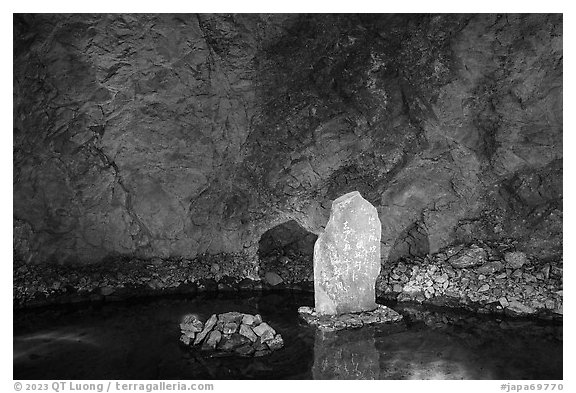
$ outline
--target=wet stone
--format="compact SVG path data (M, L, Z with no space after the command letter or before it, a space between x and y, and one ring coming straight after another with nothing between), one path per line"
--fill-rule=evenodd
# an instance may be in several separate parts
M244 344L244 345L238 347L234 349L234 352L241 356L248 356L252 355L255 351L255 350L252 345L248 344Z
M320 331L334 331L357 328L366 325L378 323L393 323L402 320L402 315L391 309L383 305L377 305L376 310L362 312L344 316L340 315L336 316L318 314L315 310L308 307L299 307L299 313L300 317L310 324L317 327Z
M311 307L307 306L302 306L298 308L298 312L301 314L312 314L314 311L315 310Z
M262 321L262 316L231 312L217 315L213 313L204 325L195 314L186 315L180 325L182 334L179 341L192 348L199 348L207 357L248 356L256 356L256 352L260 350L259 357L284 347L282 337L267 323ZM203 324L203 329L199 332L193 331ZM243 321L249 322L251 324L241 323Z
M284 343L284 342L280 334L276 334L272 339L267 342L268 347L272 350L277 350L283 347Z
M186 345L190 345L191 341L190 337L186 336L188 335L183 334L182 336L181 334L180 341L182 342Z
M234 350L238 347L242 346L242 345L250 343L249 339L237 333L233 333L230 337L224 337L220 342L217 348L219 350L229 352Z
M348 326L352 328L354 328L361 327L363 324L362 320L360 316L356 314L343 314L336 318L339 320L343 322Z
M213 350L216 346L221 340L222 336L221 332L217 331L211 331L203 345L203 349Z
M216 324L217 320L217 318L216 314L213 314L206 322L203 329L196 337L194 341L194 345L196 345L200 343L208 334Z
M249 341L255 342L258 337L254 332L249 326L245 324L241 324L240 326L239 333L244 336L251 340Z
M515 314L522 315L529 315L534 313L536 311L531 307L526 305L516 300L511 300L513 301L509 301L509 306L508 304L507 309Z
M242 319L241 322L242 324L252 326L250 325L254 325L255 321L255 317L249 314L244 314Z
M186 315L183 319L182 323L180 325L180 329L183 331L197 332L201 332L202 331L203 325L202 321L200 321L196 315L190 314L191 315Z
M238 329L238 324L234 322L227 322L229 323L225 323L222 328L222 333L225 334L231 334L235 333Z
M276 333L274 329L270 327L267 323L264 322L259 325L253 329L254 333L261 338L263 342L273 339Z
M238 288L242 290L248 290L253 289L254 285L254 281L250 279L246 278L243 278L238 284Z
M262 342L262 341L259 336L256 341L253 345L256 350L258 351L263 350L268 350L269 348L267 344L267 343Z
M104 296L108 296L114 293L115 292L115 288L108 286L100 288L100 293Z
M274 272L266 272L264 279L269 285L274 286L278 285L283 282L283 280L281 276Z
M241 322L244 316L244 314L237 312L226 312L228 313L219 314L218 317L218 321L220 321L226 323L230 322L239 323Z

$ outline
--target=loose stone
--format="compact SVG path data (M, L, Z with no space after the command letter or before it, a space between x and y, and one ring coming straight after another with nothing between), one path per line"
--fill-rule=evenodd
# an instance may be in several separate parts
M274 272L266 272L266 273L264 278L267 283L272 286L275 286L283 282L283 280L281 276Z
M199 320L197 316L192 314L191 314L184 316L183 321L180 325L181 330L183 331L198 332L202 331L203 325L203 323Z
M284 344L283 340L280 334L276 334L271 340L267 341L267 343L268 347L273 351L282 348Z
M523 252L508 252L503 255L508 266L513 269L517 269L520 268L528 262L528 260L526 256Z
M180 341L182 342L186 345L190 345L191 339L187 335L183 334L182 336L181 334Z
M209 335L205 342L204 341L203 348L205 345L206 349L215 349L216 345L221 341L222 335L220 331L211 331Z
M194 345L198 345L208 334L216 324L217 320L217 318L216 314L213 314L206 322L203 329L196 337L194 341Z
M224 337L220 342L217 349L228 352L232 351L236 348L248 343L251 343L249 339L237 333L233 333L230 337Z
M229 323L225 323L222 328L222 333L225 334L231 334L235 333L238 329L238 324L234 322L227 322Z
M513 300L509 302L507 309L508 310L509 310L516 314L523 315L533 314L535 311L533 308L526 305L518 301L514 300Z
M242 320L244 316L244 314L237 312L229 312L218 315L218 320L225 323L232 322L236 323L240 323Z
M450 258L449 258L448 262L455 268L464 268L476 266L481 265L485 263L487 259L487 252L482 248L476 245L474 245L469 248L461 250L460 252Z
M243 324L240 325L239 333L244 336L251 340L249 341L255 342L258 337L251 328L247 325L243 323Z
M253 346L257 351L262 350L268 350L269 348L267 344L267 343L262 342L261 338L259 337L258 337Z
M242 319L241 322L242 324L249 325L254 325L255 321L255 317L252 315L248 314L244 314Z
M262 341L265 342L269 340L273 339L276 333L274 329L270 327L267 323L264 322L254 328L253 329L254 333L261 338Z

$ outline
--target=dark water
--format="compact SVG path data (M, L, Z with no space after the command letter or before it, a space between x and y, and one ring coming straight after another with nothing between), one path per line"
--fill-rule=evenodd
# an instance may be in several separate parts
M191 299L173 298L154 299L79 308L60 308L14 312L14 379L333 379L337 378L388 379L562 379L562 324L549 322L498 318L404 304L393 307L405 316L405 321L395 325L384 325L334 333L322 334L298 319L297 308L302 305L313 305L313 294L274 293L261 296L236 294L225 297L204 296ZM285 345L283 349L263 358L205 358L180 346L178 325L182 316L190 312L197 313L204 320L212 314L235 310L248 313L259 313L284 337Z

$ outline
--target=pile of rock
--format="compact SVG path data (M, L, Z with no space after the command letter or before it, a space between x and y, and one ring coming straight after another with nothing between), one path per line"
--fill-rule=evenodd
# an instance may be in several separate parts
M365 325L369 325L379 323L391 323L400 321L403 316L390 308L383 305L378 305L375 310L356 313L347 313L335 315L322 315L317 313L313 308L306 306L299 307L298 311L301 317L308 323L315 326L320 330L325 331L335 331L352 328L359 328Z
M212 356L231 356L235 355L245 357L253 356L258 357L270 354L271 352L282 348L284 343L281 335L274 330L271 326L264 322L259 314L254 315L237 312L228 312L220 314L214 314L204 323L194 314L185 315L180 325L181 333L180 341L189 346L198 346L200 350L208 352Z
M516 315L553 314L557 316L562 315L563 296L562 271L562 264L550 262L543 264L534 263L524 253L517 251L496 252L495 248L484 244L478 245L450 247L432 256L408 261L401 261L393 265L383 266L378 286L381 293L400 301L415 301L421 303L426 302L441 305L457 305L467 307L475 311L486 312L504 312Z
M102 263L89 265L64 264L29 264L19 260L14 260L13 289L13 300L15 308L50 304L71 303L86 301L120 300L131 297L151 294L192 293L199 291L218 291L257 290L261 289L261 283L254 267L254 261L242 253L234 254L201 255L191 260L183 258L165 259L112 258Z

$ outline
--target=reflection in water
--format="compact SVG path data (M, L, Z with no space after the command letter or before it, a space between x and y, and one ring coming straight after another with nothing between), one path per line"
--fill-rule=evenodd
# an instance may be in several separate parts
M490 370L486 370L481 374L475 374L473 370L476 363L468 358L469 352L461 343L441 334L431 334L429 330L423 331L410 331L403 323L393 325L370 326L357 329L334 332L326 332L316 331L314 345L314 361L312 372L314 379L460 379L491 378Z
M32 355L36 357L48 354L62 345L72 345L76 344L93 346L96 345L91 339L87 338L85 334L69 333L56 330L48 332L25 335L14 338L14 343L13 358L14 362L25 359Z
M436 308L396 304L392 307L404 315L404 320L397 324L371 326L352 330L322 334L299 318L297 311L299 306L313 304L313 294L301 295L278 293L259 296L236 294L216 296L210 294L193 298L168 298L109 304L98 307L67 307L14 312L14 379L312 379L547 379L562 379L562 324L549 322L485 316ZM261 315L284 337L286 347L264 358L205 358L180 346L178 326L184 314L197 313L203 321L213 314L232 310Z
M316 331L314 345L314 361L312 372L314 379L379 379L379 361L380 357L375 345L374 330L370 327L364 327L359 329L328 332Z
M462 347L462 343L455 341L441 334L436 335L428 331L424 334L418 331L407 331L400 334L379 338L378 350L382 353L380 367L380 379L464 379L492 378L487 369L483 374L473 375L474 362L470 362L468 351Z

